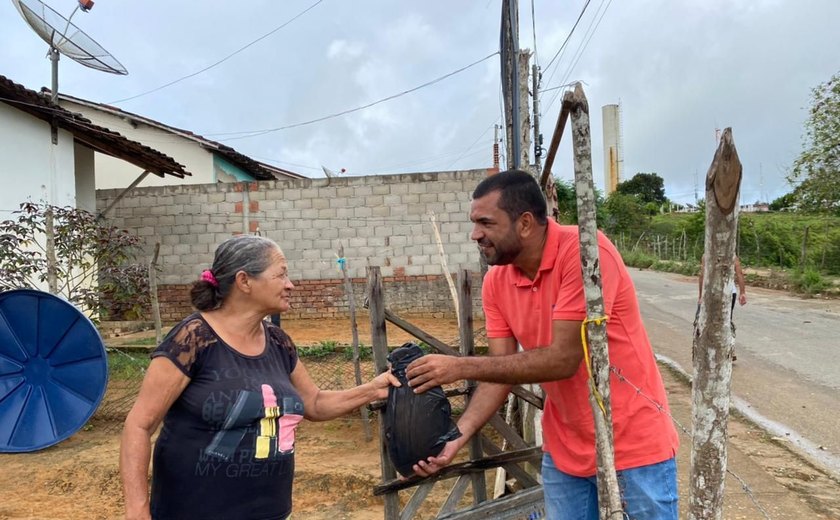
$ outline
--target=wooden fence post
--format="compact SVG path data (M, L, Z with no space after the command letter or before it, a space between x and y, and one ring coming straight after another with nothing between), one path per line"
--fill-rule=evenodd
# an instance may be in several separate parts
M571 117L574 155L574 164L580 243L580 252L587 312L586 330L591 358L590 401L595 424L598 501L600 518L604 520L613 518L620 519L624 517L615 467L609 381L610 371L608 348L604 310L600 271L595 199L593 184L591 154L591 143L588 102L581 86L578 82L573 92L567 92L563 103L571 105Z
M462 356L471 356L475 355L472 308L472 288L470 271L462 269L458 271L457 278L458 300L458 307L461 311L459 317L460 352ZM483 472L471 474L473 490L473 502L475 506L487 500L485 474ZM480 435L475 435L469 442L470 460L477 460L483 457ZM475 381L465 381L469 392L464 396L465 404L469 404L469 398L476 385Z
M156 242L152 259L151 259L148 270L151 309L152 311L155 330L156 346L162 342L162 327L157 285L157 261L159 256L160 246L160 242Z
M801 247L800 262L800 271L804 272L806 267L807 251L807 246L810 226L805 225L804 233Z
M356 385L362 385L360 361L358 329L356 315L355 301L352 283L347 273L346 260L344 256L344 251L343 244L339 244L339 262L343 277L345 293L348 300L352 339L352 357ZM372 439L372 435L367 407L363 406L359 409L365 436L365 440L369 443Z
M377 375L388 369L387 362L388 351L385 321L385 306L380 267L370 265L367 269L368 279L367 293L369 300L369 310L372 339L372 347ZM390 461L384 441L385 437L384 424L380 417L379 425L380 439L380 458L383 481L390 481L396 478L396 470ZM384 496L384 520L397 520L400 516L399 502L397 493L390 493Z
M45 232L46 242L45 249L48 287L49 292L54 295L58 295L57 262L55 250L55 239L54 216L53 207L47 204L45 214Z
M734 277L739 191L742 169L732 137L731 128L725 128L706 178L706 213L704 278L700 316L693 340L693 364L692 407L693 411L689 506L689 518L693 520L721 519L727 457L727 425L729 416L733 337L730 326L731 314L731 288Z

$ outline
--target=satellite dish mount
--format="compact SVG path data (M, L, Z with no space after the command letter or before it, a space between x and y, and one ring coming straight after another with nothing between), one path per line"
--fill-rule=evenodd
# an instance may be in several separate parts
M71 22L72 18L79 9L86 12L90 10L95 2L91 0L80 0L68 19L64 17L40 0L11 0L30 27L49 45L48 54L51 62L52 70L51 101L56 104L58 93L58 62L62 54L87 67L114 74L124 75L128 73L122 64L95 41Z

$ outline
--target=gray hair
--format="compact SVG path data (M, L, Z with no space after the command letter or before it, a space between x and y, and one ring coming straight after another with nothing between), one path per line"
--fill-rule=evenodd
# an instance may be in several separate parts
M250 276L257 276L264 272L271 264L271 252L280 251L279 246L273 241L267 238L253 235L238 235L224 241L216 248L213 264L210 270L217 284L202 279L194 283L191 292L191 299L194 306L201 311L217 310L230 293L235 281L236 274L241 270Z

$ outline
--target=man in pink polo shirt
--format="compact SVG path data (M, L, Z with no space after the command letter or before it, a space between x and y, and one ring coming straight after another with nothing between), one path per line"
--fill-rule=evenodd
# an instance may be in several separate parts
M561 226L546 217L546 202L535 179L526 172L514 170L486 178L474 190L470 218L474 225L471 238L476 241L491 268L485 276L482 293L490 356L461 358L429 354L412 363L406 370L410 385L418 394L434 386L465 379L481 381L457 425L464 436L447 444L439 456L415 464L414 471L428 476L451 462L459 449L496 413L514 384L540 383L546 394L543 419L544 456L542 474L548 519L598 520L594 427L580 332L586 309L580 262L577 226ZM611 365L645 394L639 396L634 388L612 376L611 391L616 467L626 513L635 520L678 519L675 456L679 439L670 418L644 395L668 410L664 386L640 315L635 288L617 249L599 232L599 254Z

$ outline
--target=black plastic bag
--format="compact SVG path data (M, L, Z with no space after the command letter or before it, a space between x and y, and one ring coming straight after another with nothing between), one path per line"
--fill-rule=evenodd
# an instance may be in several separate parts
M399 387L390 387L387 404L383 414L385 429L385 443L391 461L399 473L407 477L413 474L412 466L421 460L425 460L429 457L439 455L446 443L462 435L452 420L450 404L440 386L435 387L421 394L415 394L408 384L405 371L410 363L424 355L420 347L413 343L406 343L389 354L388 359L391 364L391 371L403 385Z

